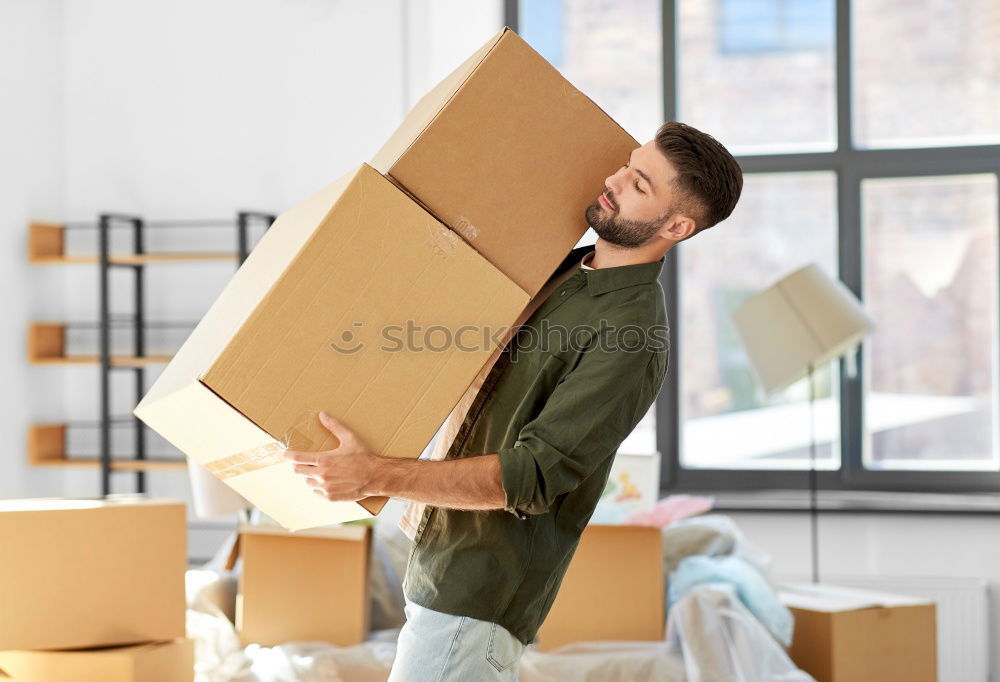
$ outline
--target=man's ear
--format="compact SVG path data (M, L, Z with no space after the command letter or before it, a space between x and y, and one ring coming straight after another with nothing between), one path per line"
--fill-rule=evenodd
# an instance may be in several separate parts
M696 230L696 225L694 220L681 213L676 213L669 217L657 234L674 242L680 242L694 234Z

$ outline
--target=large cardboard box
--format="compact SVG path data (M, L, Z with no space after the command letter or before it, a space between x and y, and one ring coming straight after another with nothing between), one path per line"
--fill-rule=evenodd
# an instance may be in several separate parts
M291 641L324 641L339 646L348 646L365 642L369 628L368 580L371 546L371 527L363 524L349 524L338 527L319 528L292 533L275 526L242 526L240 532L242 561L236 610L237 629L244 645L254 643L264 646L275 646Z
M544 652L572 642L612 640L639 640L658 641L663 639L665 622L663 561L660 529L655 527L593 524L586 527L551 608L538 633L538 648Z
M793 640L789 652L795 664L816 678L817 682L883 682L889 680L905 680L909 682L935 682L937 678L936 611L934 601L907 596L830 585L786 584L778 591L781 602L790 609L794 618Z
M192 682L194 678L194 641L187 639L178 639L173 641L148 643L127 646L63 651L0 651L0 681L9 679L13 682Z
M166 499L129 498L125 499L40 499L0 500L0 650L80 648L174 639L185 636L185 604L184 579L187 562L187 523L184 503Z
M355 502L330 502L319 496L282 456L286 447L315 452L336 447L337 441L317 419L321 409L348 424L378 455L417 458L499 343L494 333L510 326L530 297L461 239L370 166L364 165L278 217L134 411L143 421L286 528L296 530L373 516L385 505L384 497Z
M587 229L584 211L604 189L604 179L624 164L638 143L514 32L505 28L421 99L373 160L371 164L397 182L533 297Z

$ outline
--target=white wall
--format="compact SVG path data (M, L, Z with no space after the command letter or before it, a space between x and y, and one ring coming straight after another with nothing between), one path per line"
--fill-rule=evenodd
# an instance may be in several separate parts
M26 364L25 334L31 314L45 309L36 300L37 296L54 295L60 291L60 275L45 281L28 267L26 256L26 224L32 217L59 216L65 210L64 145L64 116L61 85L64 52L60 31L61 3L54 0L0 2L0 185L0 289L4 297L4 320L0 328L0 373L4 386L0 396L0 412L6 444L0 465L0 498L60 489L61 474L50 471L31 470L25 465L26 427L33 415L51 404L54 409L63 402L60 377L38 374Z

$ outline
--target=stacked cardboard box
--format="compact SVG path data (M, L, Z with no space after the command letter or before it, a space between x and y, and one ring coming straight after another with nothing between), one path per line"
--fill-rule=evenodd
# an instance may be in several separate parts
M192 640L180 638L172 641L76 650L36 651L0 651L0 679L9 679L16 682L188 682L194 680L194 644Z
M320 498L281 456L285 448L314 451L336 448L337 442L316 419L321 409L343 421L381 456L417 458L487 360L508 339L507 331L587 228L584 211L637 143L513 32L504 29L421 100L374 159L280 215L134 412L138 417L284 527L295 530L369 517L380 512L385 499L333 503Z
M114 499L32 499L0 501L0 544L4 555L0 565L0 675L21 682L49 682L57 680L116 682L176 682L194 679L193 643L185 638L186 511L182 501L138 498Z

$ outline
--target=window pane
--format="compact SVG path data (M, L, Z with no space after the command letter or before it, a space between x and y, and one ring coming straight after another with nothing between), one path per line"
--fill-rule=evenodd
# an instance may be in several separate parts
M860 147L902 147L977 144L1000 141L1000 49L1000 4L994 0L926 0L911 3L904 0L856 0L853 5L854 69L854 121L856 144Z
M662 75L661 0L522 0L519 5L519 34L543 56L559 69L566 78L587 95L641 143L651 139L663 120Z
M865 344L865 466L877 469L997 469L997 401L996 397L997 309L997 183L995 175L964 176L867 180L863 184L864 301L878 328Z
M678 103L679 119L715 136L735 154L818 151L829 151L836 147L835 99L834 0L678 0Z
M653 404L631 433L619 447L619 453L636 454L652 454L657 453L655 411L657 407Z
M680 334L681 465L690 468L738 468L769 469L808 468L810 437L809 387L805 378L767 400L758 394L758 383L730 316L743 301L799 267L813 261L834 278L837 272L836 174L829 172L806 173L746 174L741 200L729 219L674 248L679 249ZM815 372L816 404L817 469L837 469L840 462L839 382L835 363Z

